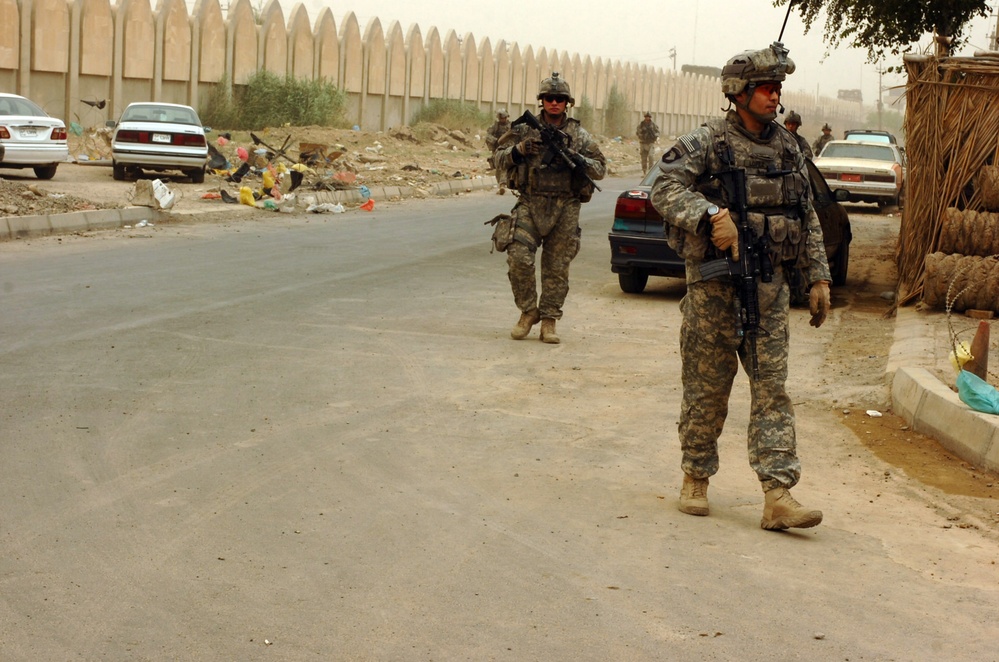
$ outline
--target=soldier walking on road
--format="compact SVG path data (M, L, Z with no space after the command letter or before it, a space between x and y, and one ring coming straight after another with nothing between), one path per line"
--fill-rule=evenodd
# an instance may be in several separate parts
M508 110L502 109L497 112L496 121L487 131L485 139L485 144L490 151L490 155L487 160L490 168L495 168L495 153L499 140L506 132L510 130L511 125Z
M562 308L569 289L568 276L570 263L579 251L580 243L579 213L581 203L590 200L594 186L583 174L594 180L602 179L606 171L606 160L598 145L578 121L567 117L567 106L574 103L569 84L555 73L541 82L537 97L542 108L537 118L543 127L556 129L576 167L571 166L550 147L542 142L540 132L524 123L514 122L511 130L501 137L495 156L497 169L505 174L510 187L519 191L519 198L511 213L514 226L512 240L506 247L509 277L520 318L511 331L513 339L526 338L534 324L541 322L541 341L548 343L559 343L560 339L556 332L556 321L562 317ZM541 296L537 295L536 254L541 247Z
M650 156L652 150L660 134L659 128L652 119L651 112L646 111L644 115L644 119L638 126L636 130L636 135L639 141L640 147L640 153L643 175L646 173L653 162L655 157Z
M827 123L825 123L822 128L822 135L818 138L816 140L813 146L813 152L816 157L820 156L822 151L827 143L833 140L831 126Z
M722 70L722 91L735 109L680 138L662 157L659 174L652 188L652 202L668 225L668 242L686 261L687 291L680 304L682 319L680 338L683 390L679 429L684 477L678 508L686 514L708 515L708 479L719 470L718 442L728 411L728 401L740 361L750 380L751 404L748 438L749 461L766 495L761 525L765 529L807 528L821 523L823 513L803 507L789 494L800 478L792 403L785 388L788 370L789 290L784 269L801 267L810 285L811 325L819 327L830 309L829 272L819 220L813 208L805 161L795 140L775 122L783 81L795 66L778 42L768 48L731 57ZM770 255L772 279L756 276L759 322L757 334L744 333L743 305L736 277L701 272L708 261L729 258L731 266L740 266L740 223L733 194L720 184L717 175L734 171L745 173L746 220Z
M802 124L800 115L794 111L790 111L784 122L785 127L795 138L803 155L809 159L813 158L813 154L807 140L797 132Z

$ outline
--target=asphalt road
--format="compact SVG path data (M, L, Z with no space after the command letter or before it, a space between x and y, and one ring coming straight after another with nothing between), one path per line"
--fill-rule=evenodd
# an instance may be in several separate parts
M999 589L995 543L973 529L947 528L925 489L879 463L839 420L844 386L816 378L839 339L852 335L849 295L836 293L839 312L818 332L809 328L804 310L794 314L792 376L805 474L795 496L827 513L821 527L787 534L760 530L762 495L744 456L749 392L740 376L722 444L722 472L711 481L712 517L694 519L675 510L680 477L676 422L679 404L678 281L654 280L645 296L623 295L609 269L606 230L619 182L610 181L585 209L583 250L575 262L559 346L507 336L516 318L502 255L490 255L486 219L510 208L512 198L484 194L394 205L336 216L251 216L241 222L157 227L125 234L0 246L0 432L0 502L0 658L7 660L864 660L997 660Z

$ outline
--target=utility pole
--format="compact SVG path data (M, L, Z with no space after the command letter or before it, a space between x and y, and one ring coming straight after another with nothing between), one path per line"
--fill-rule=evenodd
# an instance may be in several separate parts
M995 14L997 21L996 25L993 30L990 36L990 42L989 51L995 51L999 50L999 10Z
M876 71L879 75L878 82L878 97L877 102L878 124L878 130L883 130L882 114L883 106L882 98L883 94L882 78L884 71L883 65L879 65Z

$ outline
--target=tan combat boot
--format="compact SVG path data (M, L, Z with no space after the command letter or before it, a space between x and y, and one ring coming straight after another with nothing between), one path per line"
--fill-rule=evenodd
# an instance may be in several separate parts
M697 479L685 474L681 491L679 505L679 510L687 514L699 516L707 516L709 512L708 502L706 494L709 483L709 479Z
M511 331L511 337L518 340L526 337L529 333L532 327L540 321L540 313L536 308L528 312L522 312L519 320Z
M551 318L546 318L541 320L541 326L540 337L543 343L556 344L560 343L560 339L555 330L556 320Z
M822 520L822 512L818 510L808 510L794 499L787 488L780 487L765 492L765 505L760 527L770 530L783 530L789 528L807 528L817 526Z

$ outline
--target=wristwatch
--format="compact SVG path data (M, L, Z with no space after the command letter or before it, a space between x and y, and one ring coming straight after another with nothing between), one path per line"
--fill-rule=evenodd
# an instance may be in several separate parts
M706 210L705 214L708 219L718 214L720 210L718 206L712 203Z

